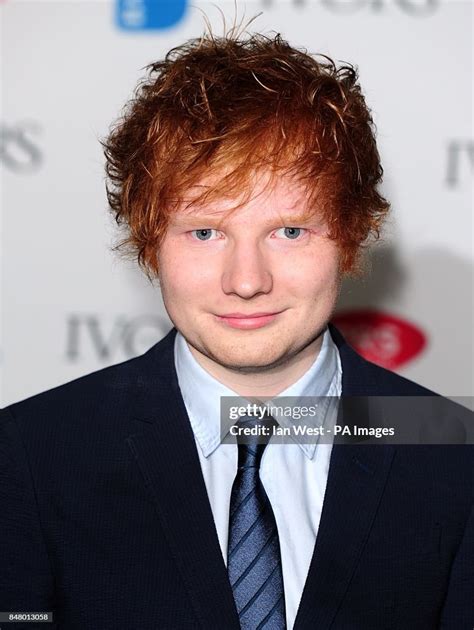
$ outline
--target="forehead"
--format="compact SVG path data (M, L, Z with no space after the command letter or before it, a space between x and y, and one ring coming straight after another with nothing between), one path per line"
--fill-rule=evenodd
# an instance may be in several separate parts
M210 218L224 221L237 221L241 219L250 218L254 221L279 218L280 217L307 218L315 212L310 206L308 190L295 177L283 176L276 176L272 178L265 173L259 176L255 176L247 188L238 194L227 193L224 186L219 191L219 182L214 177L202 180L188 190L183 197L183 201L178 206L174 214L174 219L186 221L194 219ZM208 192L212 193L206 198Z

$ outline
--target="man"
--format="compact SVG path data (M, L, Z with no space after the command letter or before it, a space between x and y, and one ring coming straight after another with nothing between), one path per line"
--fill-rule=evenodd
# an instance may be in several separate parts
M72 629L330 629L353 630L467 628L474 627L474 573L473 454L470 446L411 446L317 443L221 443L220 397L237 395L245 399L285 396L430 396L430 391L361 359L330 323L344 275L356 271L362 244L378 230L389 205L376 189L382 174L371 117L351 67L337 68L328 58L314 59L280 39L255 36L248 39L202 37L174 50L153 66L106 142L109 204L126 233L122 245L134 254L150 278L158 278L167 311L175 328L143 356L95 373L6 408L1 417L0 611L52 611L57 628Z

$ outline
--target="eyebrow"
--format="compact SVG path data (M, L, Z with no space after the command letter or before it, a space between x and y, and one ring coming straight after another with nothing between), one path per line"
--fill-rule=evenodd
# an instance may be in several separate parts
M209 227L221 227L225 225L227 219L223 216L218 218L216 215L185 215L177 214L170 218L170 223L177 226L195 227L195 228L204 226ZM307 224L312 223L319 218L316 213L310 214L301 214L281 215L265 222L266 225L273 225L277 222L283 226L291 226L295 224Z

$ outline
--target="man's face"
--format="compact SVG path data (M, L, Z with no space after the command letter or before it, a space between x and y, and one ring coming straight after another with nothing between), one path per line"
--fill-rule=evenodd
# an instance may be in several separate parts
M306 210L305 190L288 177L279 179L276 185L259 195L262 186L257 185L250 201L230 214L219 224L225 212L235 205L235 201L222 200L205 206L178 209L172 218L158 254L159 276L164 303L171 320L193 348L224 367L242 372L259 372L288 363L319 336L333 312L340 289L339 253L336 243L325 236L326 228L317 216L303 221L299 216Z

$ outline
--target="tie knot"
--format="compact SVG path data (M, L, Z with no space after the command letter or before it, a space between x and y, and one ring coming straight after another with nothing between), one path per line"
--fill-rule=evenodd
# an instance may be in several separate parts
M238 468L243 469L252 468L259 469L263 453L273 433L273 426L276 426L276 422L273 417L269 416L262 418L255 416L241 416L235 425L238 427L237 437L238 451Z

